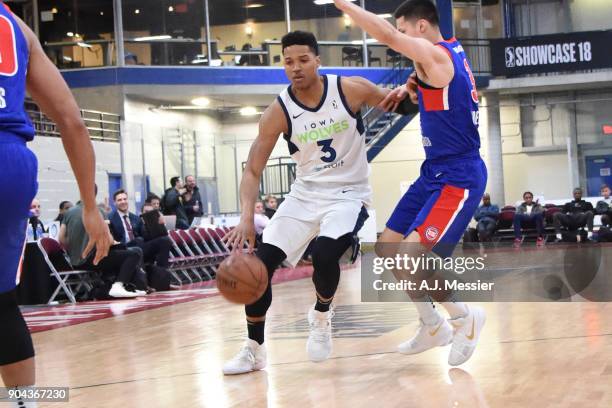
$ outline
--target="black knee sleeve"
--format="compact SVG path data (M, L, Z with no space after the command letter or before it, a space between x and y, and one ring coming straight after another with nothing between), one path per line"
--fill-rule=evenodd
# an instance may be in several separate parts
M286 258L286 254L279 248L273 245L262 243L257 250L256 255L264 264L268 272L268 285L262 297L252 304L244 306L247 317L264 317L271 304L272 298L271 282L274 272Z
M12 291L0 294L0 321L2 325L3 334L0 337L0 366L19 362L34 357L34 350L31 336L17 304L16 291Z
M337 239L333 239L326 237L318 237L314 244L312 252L312 259L314 270L312 279L318 294L323 298L330 298L334 296L340 279L340 270L339 261L342 256L352 245L352 234L347 234Z

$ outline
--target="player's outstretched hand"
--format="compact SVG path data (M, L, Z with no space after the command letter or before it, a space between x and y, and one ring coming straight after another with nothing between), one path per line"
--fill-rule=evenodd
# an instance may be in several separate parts
M392 90L379 104L379 108L387 112L392 112L396 110L398 106L409 94L407 90L405 84L399 87Z
M410 99L413 104L418 104L418 97L417 88L418 86L416 76L416 71L414 71L409 77L406 86Z
M240 251L244 246L245 242L248 243L248 248L249 252L253 251L255 243L255 229L254 222L247 222L241 221L239 224L224 236L223 241L234 251Z
M108 255L109 249L113 242L114 241L109 229L97 207L90 209L83 209L83 214L82 216L85 229L89 238L88 244L81 257L86 258L95 247L95 256L93 262L96 266L102 259Z

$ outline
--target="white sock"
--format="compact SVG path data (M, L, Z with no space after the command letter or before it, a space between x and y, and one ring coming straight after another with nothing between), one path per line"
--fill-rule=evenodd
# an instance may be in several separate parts
M17 401L13 400L10 404L10 408L37 408L37 403L34 401L23 401L22 399L18 399ZM34 387L35 386L20 386L18 387L14 387L14 389L19 390L26 391Z
M452 302L442 302L440 303L446 310L449 314L450 318L453 319L464 317L468 314L468 308L466 304L462 302L456 302L450 301Z
M593 234L593 231L588 231L587 236L590 240L591 239Z
M443 318L438 312L435 308L429 296L414 301L414 303L416 308L419 315L423 322L427 325L434 325L438 323Z

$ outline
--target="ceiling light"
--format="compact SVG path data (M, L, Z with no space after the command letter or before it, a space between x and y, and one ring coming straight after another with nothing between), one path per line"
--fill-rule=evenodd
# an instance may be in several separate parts
M343 18L345 28L350 28L352 23L351 17L344 13Z
M58 9L55 7L54 6L51 10L52 14L56 14L58 13Z
M381 14L377 14L377 16L384 19L391 18L392 16L392 14L388 13L385 13Z
M100 13L100 16L103 16L104 14L104 13L102 10Z
M208 98L204 97L197 97L199 98L194 98L191 102L193 105L201 107L205 107L209 106L211 101Z
M134 13L136 14L140 14L140 10L139 9L135 9Z
M250 9L251 8L259 8L264 7L264 4L258 3L252 3L254 4L250 4L243 7Z
M147 36L134 38L134 41L150 41L163 40L169 39L173 38L169 35L158 35L156 36Z
M249 106L248 107L244 107L240 109L240 115L245 116L253 116L258 114L257 110L255 107Z
M65 34L69 37L73 37L74 35L74 33L72 32L68 32Z
M168 9L169 12L173 12L174 11L174 7L173 6L169 6Z
M314 4L318 5L322 5L331 4L335 1L332 0L314 0ZM348 0L354 2L357 0Z
M205 107L191 105L161 105L155 108L157 109L166 110L203 110L207 108Z

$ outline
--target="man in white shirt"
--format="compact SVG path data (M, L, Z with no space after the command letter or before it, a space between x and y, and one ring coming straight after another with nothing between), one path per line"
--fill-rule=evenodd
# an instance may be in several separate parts
M259 236L264 233L262 232L268 224L270 220L265 214L265 209L264 205L262 201L257 201L255 204L254 222L256 234Z

